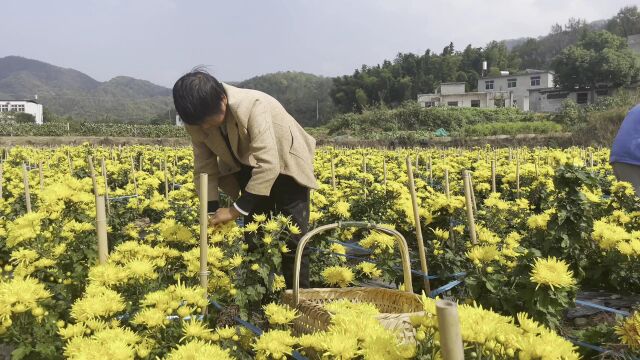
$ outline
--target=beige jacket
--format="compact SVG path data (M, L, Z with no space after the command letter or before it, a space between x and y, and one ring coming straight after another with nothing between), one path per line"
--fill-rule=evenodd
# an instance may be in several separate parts
M254 167L251 179L246 187L246 191L259 195L269 195L273 184L279 174L284 174L292 177L300 184L309 188L318 188L314 175L313 164L315 148L315 139L306 132L275 98L259 91L239 88L223 84L228 100L227 110L223 126L226 126L231 147L237 159L243 164ZM232 174L240 170L240 166L229 151L219 128L203 129L199 126L184 125L191 138L193 144L196 189L199 189L199 173L208 173L208 201L219 200L219 188L232 198L237 199L240 190L239 185Z

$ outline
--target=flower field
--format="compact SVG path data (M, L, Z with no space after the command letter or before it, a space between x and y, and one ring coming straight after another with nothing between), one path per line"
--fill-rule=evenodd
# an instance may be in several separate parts
M315 171L320 187L311 194L311 228L348 220L372 222L401 232L409 245L414 291L421 295L423 311L411 316L412 341L404 341L375 318L382 311L371 304L337 300L323 306L332 316L328 329L311 334L297 334L291 325L301 312L282 303L285 281L279 270L283 255L296 252L285 243L300 230L286 218L269 214L208 229L208 288L200 287L199 203L193 182L192 149L143 146L109 148L86 146L47 148L13 147L2 154L0 201L0 338L16 359L286 359L438 359L443 357L434 297L457 300L465 359L571 359L594 356L592 350L575 345L570 340L587 340L618 357L640 357L640 311L608 319L606 325L576 331L564 316L581 292L603 290L620 294L640 294L640 204L630 184L616 181L608 164L608 151L595 149L404 149L400 150L319 148L316 154ZM404 289L400 253L393 237L379 231L346 227L314 237L309 245L312 285L321 289L361 285ZM108 255L106 262L99 262L96 229L96 195L107 197ZM407 161L411 161L421 234L416 229ZM463 171L469 170L471 191L465 199ZM423 239L428 276L421 265L419 239ZM249 252L247 241L255 242L256 250Z

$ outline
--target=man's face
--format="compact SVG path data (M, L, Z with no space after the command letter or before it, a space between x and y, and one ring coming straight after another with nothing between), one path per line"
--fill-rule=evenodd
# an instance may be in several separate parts
M206 130L206 129L217 128L223 124L226 113L227 100L226 97L223 97L220 111L216 114L208 116L204 120L201 124L201 127Z

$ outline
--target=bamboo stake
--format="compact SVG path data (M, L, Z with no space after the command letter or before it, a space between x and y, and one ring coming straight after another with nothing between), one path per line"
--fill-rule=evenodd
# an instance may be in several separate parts
M450 198L450 188L449 173L449 169L445 167L445 174L444 172L445 182L445 193L448 201ZM449 218L449 235L450 233L449 240L449 245L453 247L455 243L455 235L452 224L451 223L451 218Z
M335 169L335 160L332 156L331 163L331 184L334 191L336 190L336 186Z
M428 162L429 172L429 178L430 186L433 187L433 169L432 164L433 166L432 157L430 154Z
M386 185L387 181L387 170L386 157L383 157L383 184Z
M516 154L516 195L519 199L520 195L520 161L518 156Z
M477 205L476 201L475 194L473 179L471 174L469 174L469 178L470 190L473 207L474 213L477 213Z
M200 273L199 271L200 279L200 284L205 290L205 299L209 300L207 294L208 282L208 277L209 273L207 269L208 249L208 237L207 233L208 219L208 212L207 208L208 198L208 173L203 173L198 176L200 176L200 189L199 193L200 207ZM206 312L206 307L202 310L203 316Z
M0 199L3 199L3 171L4 163L0 163Z
M492 188L492 193L496 193L496 162L495 160L491 160L491 174L492 180L491 184Z
M43 162L41 159L39 162L39 172L40 188L41 192L44 191L44 181L43 166Z
M94 195L96 198L98 195L98 189L96 175L92 157L89 155L88 157L87 155L87 160L89 168L90 174L92 180Z
M28 173L26 164L24 162L23 165L23 178L24 188L25 198L26 210L28 214L32 211L31 204L30 194L29 181Z
M367 172L366 155L363 155L362 164L362 165L363 172L366 176ZM367 200L367 190L366 177L363 182L364 182L363 190L364 192L364 200Z
M73 173L74 171L72 158L70 154L70 151L67 151L67 156L69 164L70 175L73 176Z
M443 360L464 360L464 353L460 327L460 322L456 303L448 300L438 300L436 303L436 310L438 321L438 327L440 334L441 353Z
M411 160L408 155L406 159L408 178L409 176L409 189L411 194L413 209L416 231L417 242L418 244L420 261L423 274L424 289L427 294L430 292L430 285L428 277L428 271L425 251L418 206L416 193L415 189L413 173L412 169Z
M450 199L450 189L449 176L449 172L448 168L445 168L445 174L444 172L445 182L445 192L447 199Z
M165 199L168 199L169 191L168 179L168 175L167 162L165 157L163 164L164 170L164 176L165 194Z
M467 213L469 224L468 223L469 233L472 244L477 244L475 222L472 203L470 186L470 175L468 170L464 170L463 175L463 180L465 197L465 201Z
M109 192L108 181L104 156L101 160L102 175L104 179L105 187L105 198L106 204L107 214L110 214Z
M105 264L107 260L108 254L107 222L106 214L105 209L105 205L106 201L104 196L97 196L96 199L96 211L97 216L96 221L96 227L98 242L98 258L100 264Z
M135 166L133 157L131 157L131 172L130 176L131 176L134 187L134 192L136 196L136 204L139 204L139 198L137 182L135 174L136 170L135 171Z

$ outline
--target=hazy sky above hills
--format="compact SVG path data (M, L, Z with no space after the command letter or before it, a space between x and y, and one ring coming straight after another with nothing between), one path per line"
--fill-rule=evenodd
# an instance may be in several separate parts
M179 76L197 65L204 64L222 80L235 81L270 72L292 70L330 76L350 74L362 64L376 64L401 52L423 53L428 47L439 53L452 40L458 50L470 43L481 47L489 41L547 34L552 24L558 22L564 25L569 17L580 17L590 21L612 17L621 7L637 3L630 0L314 0L61 0L2 0L0 31L3 36L0 56L17 55L79 70L101 81L120 75L127 75L170 87Z

